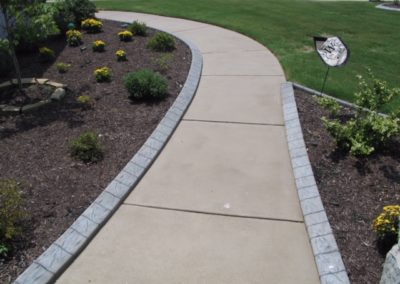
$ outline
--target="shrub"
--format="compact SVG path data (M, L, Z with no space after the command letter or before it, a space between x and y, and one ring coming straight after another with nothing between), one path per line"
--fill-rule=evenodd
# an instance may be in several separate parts
M82 21L81 25L82 29L88 32L89 33L97 33L101 32L102 28L102 24L103 25L101 21L91 18L90 18L83 21Z
M24 215L22 204L22 199L20 191L20 185L16 181L7 179L0 179L0 242L3 242L7 240L11 240L21 232L21 228L17 225L22 219ZM3 251L7 252L7 247L3 247ZM5 244L0 243L1 246Z
M377 235L379 240L383 241L386 240L390 240L394 241L398 238L399 230L400 206L400 205L391 205L384 207L382 213L374 220L373 225L373 229Z
M68 71L71 66L71 64L63 63L64 62L60 62L58 63L57 63L56 67L59 73L64 73L68 72Z
M126 42L131 41L133 36L133 35L130 31L126 30L119 32L118 35L120 40Z
M110 81L111 77L111 72L110 68L106 67L103 67L96 69L94 72L95 77L97 82L103 82Z
M151 98L162 98L166 96L167 92L167 82L165 78L158 74L148 69L145 69L140 71L134 72L127 74L124 78L124 83L126 88L130 94L130 99Z
M147 47L155 51L162 52L167 52L171 51L175 49L175 39L169 34L162 32L158 32L150 39L147 45Z
M100 161L103 157L103 150L99 139L97 134L93 132L88 131L80 135L79 137L72 141L71 146L71 155L76 158L86 163L92 163Z
M97 40L93 42L92 46L92 50L95 52L103 52L105 49L106 44L105 42L100 40Z
M54 16L55 21L60 30L64 32L68 30L68 23L74 23L78 27L84 19L91 18L95 16L96 9L95 4L88 0L66 0L60 1L55 3L56 12Z
M68 45L71 46L79 46L82 42L82 33L77 30L70 30L66 32L67 40Z
M128 26L129 31L133 33L135 35L142 36L146 36L147 34L147 27L145 23L137 22L139 21L134 21L133 23Z
M169 68L171 63L172 63L174 56L173 58L173 54L169 53L165 53L167 54L163 54L159 57L154 59L153 62L157 67L156 67L158 71L162 72L166 72Z
M45 47L43 47L39 49L40 58L42 62L49 62L55 59L55 53L52 49Z
M398 115L393 114L389 116L382 116L377 112L383 105L387 103L395 96L400 94L400 90L388 88L386 82L376 79L370 70L369 72L373 83L369 84L359 75L359 91L356 95L356 103L362 108L358 108L354 117L344 122L336 118L332 119L322 118L323 122L330 133L335 139L339 147L350 152L355 155L362 156L371 155L378 147L383 147L394 137L400 134L400 120Z
M334 116L338 115L341 109L341 107L337 101L332 98L326 97L318 97L317 101L318 101L319 104L331 112L332 116Z
M115 53L115 54L117 57L117 61L125 61L127 60L126 56L126 52L122 50L117 50Z

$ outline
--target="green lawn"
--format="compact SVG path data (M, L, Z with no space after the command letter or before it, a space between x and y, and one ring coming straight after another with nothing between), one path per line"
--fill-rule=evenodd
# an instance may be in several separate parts
M210 23L228 28L244 34L258 41L273 51L283 66L288 80L300 83L315 89L320 89L326 68L313 50L313 35L336 35L341 37L351 49L351 56L349 62L345 67L332 69L325 91L330 94L340 98L352 101L353 94L357 87L356 74L366 74L366 68L370 67L377 76L388 81L391 86L400 86L400 13L376 9L373 3L365 2L322 2L299 0L165 0L118 0L114 1L100 1L95 4L101 9L119 10L143 12L190 19ZM387 108L394 109L400 105L400 97Z

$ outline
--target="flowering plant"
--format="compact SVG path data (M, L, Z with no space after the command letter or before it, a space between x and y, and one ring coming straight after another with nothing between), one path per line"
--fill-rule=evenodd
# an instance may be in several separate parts
M133 33L127 30L125 30L118 33L118 35L120 40L123 41L128 42L126 41L131 41L133 36Z
M94 72L95 77L97 82L101 82L110 81L111 77L111 72L110 68L106 67L103 67L96 69Z
M373 225L373 229L377 234L379 239L381 239L397 237L399 230L400 205L390 205L384 207L382 212L374 221Z
M115 54L117 57L117 61L125 61L127 60L126 56L126 52L122 50L117 50L115 53Z
M96 33L101 32L102 28L103 25L101 21L91 18L82 21L81 25L82 29L87 31L89 33Z
M92 46L92 50L95 52L103 52L105 49L106 43L104 41L100 40L97 40L93 42Z
M68 42L69 46L77 46L81 44L82 40L82 33L77 30L70 30L66 32L67 40L67 44Z

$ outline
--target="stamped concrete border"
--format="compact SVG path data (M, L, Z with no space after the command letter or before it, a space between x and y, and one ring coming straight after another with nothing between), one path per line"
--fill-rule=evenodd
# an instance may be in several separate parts
M196 92L201 77L203 62L202 56L198 48L192 43L183 37L173 33L169 33L187 44L191 48L192 58L191 65L187 79L180 93L175 101L159 124L141 148L114 179L98 197L66 231L40 256L16 279L14 283L19 284L26 283L32 284L53 283L58 277L79 254L118 208L123 201L143 176L159 154L175 130L191 102Z
M350 283L344 264L330 225L323 205L320 196L309 159L303 135L294 94L293 84L289 82L281 84L281 94L285 125L290 156L301 206L307 230L312 247L320 278L321 283L338 284Z

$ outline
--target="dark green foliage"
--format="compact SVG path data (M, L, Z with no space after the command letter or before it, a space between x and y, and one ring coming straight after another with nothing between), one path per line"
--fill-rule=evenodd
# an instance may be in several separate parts
M76 158L86 163L91 163L99 161L103 158L103 150L99 139L97 134L93 132L88 131L80 135L79 137L72 141L71 146L71 155Z
M141 22L135 21L133 23L129 25L128 30L134 34L132 35L142 36L146 36L147 34L147 28L146 24Z
M169 34L162 32L158 32L150 39L147 45L147 47L155 51L162 52L169 52L174 50L175 48L175 40L173 36Z
M81 23L84 19L91 18L95 17L96 8L95 4L87 0L65 0L55 3L56 11L54 18L59 28L64 33L68 28L68 23L74 23L76 27L80 27Z
M147 99L154 98L164 98L167 94L167 82L165 78L159 74L147 69L143 69L143 70L135 72L130 73L124 77L124 83L126 88L130 94L130 99L139 99L143 98Z
M1 255L5 256L9 252L9 248L6 244L7 241L11 240L15 237L21 233L21 229L19 225L18 225L22 220L25 214L24 215L22 204L22 199L20 191L20 185L16 181L7 179L0 179L0 257Z

